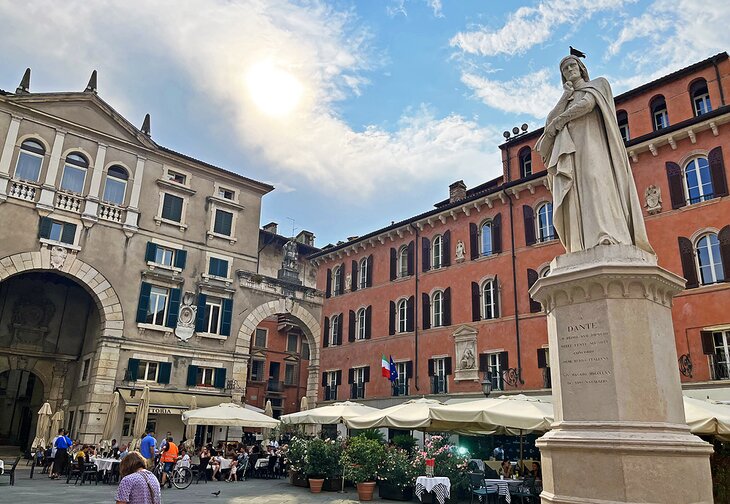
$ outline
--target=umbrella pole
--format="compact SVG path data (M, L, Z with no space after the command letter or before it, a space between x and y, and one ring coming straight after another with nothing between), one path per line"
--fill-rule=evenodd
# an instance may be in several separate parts
M524 471L523 452L523 432L521 428L520 430L520 462L523 466L523 471Z
M337 492L342 494L346 493L344 488L345 484L345 466L343 463L342 468L343 470L341 486L341 491Z
M226 447L225 450L227 450L228 439L229 433L229 426L226 427L226 432L224 446Z

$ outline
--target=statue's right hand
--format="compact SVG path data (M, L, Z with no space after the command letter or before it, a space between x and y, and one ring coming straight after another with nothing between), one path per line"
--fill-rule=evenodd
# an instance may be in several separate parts
M573 93L574 89L573 83L570 81L566 81L563 85L564 93L567 97L568 96Z

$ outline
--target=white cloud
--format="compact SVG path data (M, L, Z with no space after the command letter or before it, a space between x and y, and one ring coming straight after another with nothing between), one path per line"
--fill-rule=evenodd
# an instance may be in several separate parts
M426 0L427 5L433 10L433 15L436 17L444 17L443 12L443 8L442 1L440 0Z
M509 15L507 21L499 28L495 29L485 26L479 26L474 30L457 33L450 41L451 45L469 54L492 56L500 54L509 55L523 54L532 47L549 40L556 28L567 23L578 24L586 21L597 12L618 9L635 0L543 0L534 7L521 7Z
M556 79L555 72L545 68L538 71L507 81L492 80L469 72L462 74L462 82L473 91L474 95L491 107L508 113L529 114L539 119L546 117L549 112L558 100L562 92L561 84Z
M386 7L386 11L389 16L394 17L400 15L406 17L409 15L405 5L407 1L414 1L412 0L391 0L391 4ZM422 0L432 11L434 17L439 18L444 17L443 12L443 5L441 0Z

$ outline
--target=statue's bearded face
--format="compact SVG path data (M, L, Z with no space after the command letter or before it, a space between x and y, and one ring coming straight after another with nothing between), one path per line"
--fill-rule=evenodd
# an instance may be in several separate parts
M575 82L582 78L580 69L579 65L577 61L573 59L569 59L562 64L561 70L562 74L566 81Z

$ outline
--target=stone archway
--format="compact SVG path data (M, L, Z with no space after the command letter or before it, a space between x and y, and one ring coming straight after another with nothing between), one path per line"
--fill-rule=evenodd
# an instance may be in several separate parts
M265 319L273 315L285 313L290 315L300 322L302 331L307 338L310 351L306 395L311 408L316 404L319 370L320 342L321 327L319 322L311 312L301 303L297 300L292 298L282 298L277 300L270 301L262 304L249 313L242 324L236 340L235 354L244 358L234 361L233 377L238 383L245 384L248 376L248 368L251 339L258 325Z

